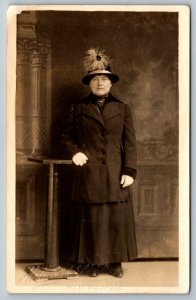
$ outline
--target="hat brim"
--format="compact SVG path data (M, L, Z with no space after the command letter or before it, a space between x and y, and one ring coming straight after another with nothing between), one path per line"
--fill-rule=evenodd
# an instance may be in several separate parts
M96 70L98 71L94 71L88 74L84 77L83 78L82 80L83 84L89 85L90 80L95 76L98 75L105 75L109 77L109 78L112 82L113 83L117 83L115 82L119 81L119 79L118 75L117 75L105 70Z

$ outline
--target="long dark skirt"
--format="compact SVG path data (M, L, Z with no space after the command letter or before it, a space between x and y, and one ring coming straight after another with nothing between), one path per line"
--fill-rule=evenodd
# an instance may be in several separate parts
M137 257L137 248L136 241L134 220L132 204L129 202L121 202L117 203L111 203L91 204L87 203L83 204L77 203L73 204L74 215L73 242L70 260L72 262L90 264L97 264L101 265L116 262L124 262L129 261Z

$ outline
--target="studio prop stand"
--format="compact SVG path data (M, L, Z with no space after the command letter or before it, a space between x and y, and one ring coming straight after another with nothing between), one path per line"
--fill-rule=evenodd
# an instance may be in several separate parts
M47 212L46 227L46 239L45 248L44 265L29 265L25 268L28 273L32 276L34 280L38 281L54 279L69 279L78 277L78 273L71 269L64 268L59 265L59 236L58 213L58 165L65 165L72 164L72 160L61 160L55 159L31 157L27 159L32 162L45 164L49 166L48 196Z

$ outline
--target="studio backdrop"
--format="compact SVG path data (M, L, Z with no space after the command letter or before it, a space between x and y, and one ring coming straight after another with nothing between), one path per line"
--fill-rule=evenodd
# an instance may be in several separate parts
M16 193L16 259L43 259L44 255L46 216L46 209L48 186L48 171L46 167L28 161L29 156L35 156L58 157L58 142L62 127L62 122L70 103L78 102L89 93L88 87L83 86L81 79L85 75L82 62L88 48L101 47L112 59L112 71L119 75L120 80L112 89L113 95L127 103L131 106L134 116L134 123L136 132L138 155L138 175L133 187L133 198L139 258L173 258L178 257L178 13L172 12L141 12L103 11L99 12L77 11L26 11L18 14L17 25L17 68L16 105L16 168L17 172ZM71 236L69 225L72 221L69 213L71 197L70 193L72 178L71 166L60 167L59 186L59 201L61 209L59 214L60 228L60 251L68 249Z

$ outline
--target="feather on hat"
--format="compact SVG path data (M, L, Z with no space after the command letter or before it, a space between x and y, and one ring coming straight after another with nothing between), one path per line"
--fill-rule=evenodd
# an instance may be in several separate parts
M85 71L87 72L87 74L82 80L83 83L88 85L90 81L91 78L96 75L106 75L110 78L113 83L117 82L119 79L119 77L111 72L111 58L106 55L105 54L105 50L90 48L87 52L87 56L85 57L83 62Z

